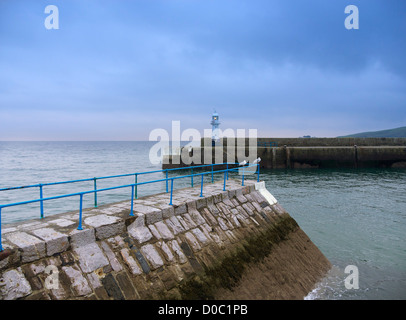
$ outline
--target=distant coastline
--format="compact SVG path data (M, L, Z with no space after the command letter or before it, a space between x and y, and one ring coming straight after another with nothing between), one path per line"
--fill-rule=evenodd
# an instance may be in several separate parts
M402 127L391 129L376 131L365 132L359 133L343 136L339 136L338 138L352 137L357 138L402 138L406 137L406 126Z

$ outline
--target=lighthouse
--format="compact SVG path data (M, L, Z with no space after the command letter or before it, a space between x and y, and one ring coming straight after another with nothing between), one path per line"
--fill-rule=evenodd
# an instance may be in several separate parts
M219 120L219 116L217 112L215 110L214 113L212 115L212 119L211 123L212 127L212 143L213 147L216 143L218 143L220 139L219 128L220 123Z

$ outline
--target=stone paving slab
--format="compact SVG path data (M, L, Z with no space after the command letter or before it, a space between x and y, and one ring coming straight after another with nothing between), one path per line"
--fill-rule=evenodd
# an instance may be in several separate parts
M80 263L81 268L85 273L94 271L99 268L103 267L109 264L109 262L96 242L74 249L75 254L78 256Z
M37 296L41 283L38 277L46 277L45 270L47 265L56 265L70 285L54 290L47 291L44 297L55 299L64 299L68 297L82 297L90 294L103 297L120 294L119 284L128 277L150 274L166 270L162 276L165 287L171 287L168 274L172 272L178 273L181 278L190 273L203 268L196 257L214 244L220 248L239 241L241 234L237 229L261 224L265 218L258 215L259 210L269 219L273 215L285 212L276 202L274 208L261 206L269 199L274 200L254 180L245 180L245 187L241 187L241 182L229 179L224 192L222 182L204 184L203 197L200 196L200 186L174 190L172 199L173 205L169 205L170 195L165 193L143 197L134 201L134 216L130 216L130 201L126 201L83 210L82 230L78 230L79 213L75 211L20 223L3 225L3 246L11 255L0 259L0 286L2 297L17 299L27 296ZM22 263L32 263L28 274L15 268L13 273L2 272ZM130 296L142 296L142 290L138 286L137 293ZM21 288L21 292L15 288L16 282ZM23 279L28 279L28 287ZM107 292L101 292L102 288L106 288Z

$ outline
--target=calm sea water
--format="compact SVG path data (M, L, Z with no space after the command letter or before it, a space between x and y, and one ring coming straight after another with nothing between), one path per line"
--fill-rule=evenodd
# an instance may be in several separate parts
M261 170L261 179L265 180L268 190L272 193L331 262L333 266L329 273L305 299L406 299L406 170L397 169L339 170L310 169L306 170ZM149 160L149 151L154 142L0 142L0 188L113 175L162 169L160 164L152 165ZM2 224L39 217L39 204L29 204L22 206L2 209ZM39 188L0 192L0 204L39 198ZM93 189L93 181L75 184L44 187L44 197ZM78 198L54 200L45 203L45 215L78 209ZM97 196L100 204L130 199L130 189L101 193ZM345 288L345 280L350 274L344 272L347 265L358 267L359 289L349 289ZM134 182L134 176L98 181L98 188ZM141 186L138 190L140 196L165 191L165 183ZM139 182L149 179L163 179L164 173L154 173L147 177L139 176ZM85 198L85 207L91 207L94 202L93 196L88 194ZM177 187L185 186L190 182L176 181Z
M406 299L406 170L383 169L353 170L344 169L336 170L312 169L308 170L286 170L262 172L268 189L297 222L333 265L328 275L316 289L308 295L307 299ZM345 289L345 279L352 274L343 272L349 264L358 267L359 289Z

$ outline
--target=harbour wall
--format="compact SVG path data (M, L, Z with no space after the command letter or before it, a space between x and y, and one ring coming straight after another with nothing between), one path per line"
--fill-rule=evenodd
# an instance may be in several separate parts
M211 147L211 139L201 139L202 147L193 149L191 155L198 155L192 164L181 161L174 161L172 156L163 157L162 165L163 169L202 164L233 162L240 162L252 155L261 158L260 166L267 169L326 168L406 168L406 138L258 138L257 140L243 139L222 139L218 146ZM210 146L211 157L204 156Z
M258 144L268 144L271 142L279 146L302 147L329 147L336 146L347 147L356 145L359 146L368 146L372 147L381 146L406 146L406 138L359 138L344 137L340 138L257 138ZM247 146L249 140L246 138Z
M4 251L0 252L0 299L9 300L23 299L32 300L53 299L57 300L76 299L120 300L153 299L302 299L331 267L330 263L265 187L264 182L246 181L243 187L239 181L229 179L224 192L222 182L204 185L204 197L200 197L200 187L175 190L173 196L173 205L168 205L170 196L166 193L136 199L134 205L134 216L130 216L130 202L126 201L83 210L83 230L78 230L78 212L54 215L41 219L4 225L2 237Z

